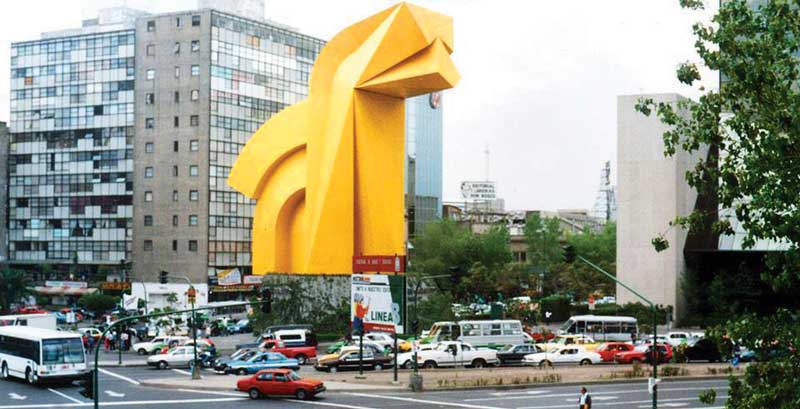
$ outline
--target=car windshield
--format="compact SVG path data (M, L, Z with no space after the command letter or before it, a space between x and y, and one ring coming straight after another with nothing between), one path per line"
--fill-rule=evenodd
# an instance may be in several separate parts
M507 347L502 351L509 352L511 352L518 346L512 345Z
M297 381L301 380L301 378L296 372L292 371L288 373L288 376L289 380L293 381Z
M69 364L72 363L83 363L85 358L82 341L80 338L69 338L67 339L51 339L42 341L42 357L43 365Z

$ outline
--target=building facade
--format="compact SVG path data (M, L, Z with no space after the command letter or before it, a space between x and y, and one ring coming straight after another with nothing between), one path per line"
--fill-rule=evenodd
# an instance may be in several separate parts
M8 130L6 122L0 122L0 262L5 262L8 256L7 229L8 224L7 213L7 205L8 181L7 174L8 168L6 165L8 162Z
M409 98L406 103L406 181L408 236L413 238L417 233L422 231L427 223L441 217L442 201L443 143L443 96L440 92Z

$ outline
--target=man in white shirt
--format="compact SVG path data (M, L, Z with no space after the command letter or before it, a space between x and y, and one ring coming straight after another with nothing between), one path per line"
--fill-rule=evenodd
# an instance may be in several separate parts
M587 391L586 387L581 387L580 392L579 405L579 409L591 409L591 398Z

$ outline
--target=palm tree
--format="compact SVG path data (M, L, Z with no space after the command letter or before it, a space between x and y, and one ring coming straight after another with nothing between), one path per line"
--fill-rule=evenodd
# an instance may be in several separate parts
M28 279L22 271L6 269L0 270L0 311L5 311L9 309L11 305L23 299L32 293L28 286Z

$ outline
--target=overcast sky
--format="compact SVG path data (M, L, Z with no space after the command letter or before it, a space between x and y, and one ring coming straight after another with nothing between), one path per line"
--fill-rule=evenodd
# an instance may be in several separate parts
M462 76L461 84L444 94L444 200L459 200L459 181L486 179L484 150L489 147L489 178L498 182L499 192L509 209L592 208L598 187L601 168L605 160L612 160L612 173L616 174L616 96L626 94L676 92L695 97L693 91L678 83L674 74L678 62L695 59L691 24L708 17L704 13L681 11L677 0L417 0L416 4L453 16L455 32L454 61ZM29 0L3 3L0 15L0 120L8 120L9 88L9 42L39 38L39 32L80 26L80 19L93 17L97 8L127 3L122 0ZM397 3L385 0L266 0L267 18L298 28L302 32L327 40L344 26ZM193 8L193 0L150 1L128 0L127 5L159 12Z

